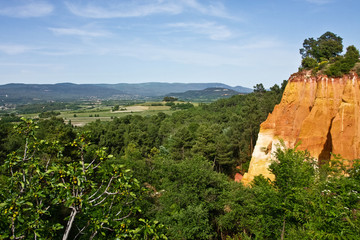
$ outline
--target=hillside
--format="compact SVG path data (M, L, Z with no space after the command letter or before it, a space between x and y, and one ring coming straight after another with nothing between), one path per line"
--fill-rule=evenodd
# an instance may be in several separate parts
M109 98L110 96L114 97L129 98L130 96L125 94L119 90L114 89L110 89L98 86L89 84L81 84L63 83L58 84L8 84L0 86L0 100L4 103L25 103L37 101L54 101L63 100L61 101L78 100L96 98Z
M0 100L3 104L10 103L29 103L39 101L66 101L90 99L137 99L158 98L162 96L168 95L168 93L178 93L193 90L202 90L208 88L215 88L220 87L230 89L232 87L219 83L146 83L132 84L123 83L115 84L84 84L60 83L58 84L12 84L0 85ZM243 93L248 93L252 91L251 89L238 86L233 88L238 90Z

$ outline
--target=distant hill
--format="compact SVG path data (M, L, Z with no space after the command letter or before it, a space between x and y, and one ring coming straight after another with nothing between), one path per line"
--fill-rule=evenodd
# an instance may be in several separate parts
M209 88L224 88L234 90L243 93L248 93L252 91L252 89L240 87L241 86L231 87L221 83L164 83L151 82L147 83L131 84L126 83L112 84L76 84L70 83L48 84L12 84L0 85L0 103L30 103L36 101L68 101L94 99L136 99L159 98L167 95L170 93L179 93L191 90L203 90Z
M95 85L89 84L81 84L63 83L58 84L12 84L0 85L0 99L2 102L13 103L26 103L36 101L56 101L63 100L61 101L78 100L96 98L107 98L110 96L116 96L125 98L130 96L125 94L119 90L106 88Z
M225 88L207 88L203 90L190 90L183 93L172 93L168 94L168 96L175 97L179 99L179 100L188 101L213 101L222 98L226 98L230 97L234 95L238 95L242 93L240 93L231 89Z
M166 95L170 93L182 93L191 90L203 90L209 88L222 88L231 89L240 93L249 93L254 90L240 86L232 87L222 83L169 83L151 82L146 83L132 84L125 83L113 84L98 84L99 86L114 89L120 90L127 94L134 95L144 96L149 97L153 97L157 96L158 97Z

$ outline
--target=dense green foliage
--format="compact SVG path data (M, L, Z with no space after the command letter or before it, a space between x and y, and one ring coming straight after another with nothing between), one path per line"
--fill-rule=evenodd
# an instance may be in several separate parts
M224 215L220 216L219 224L229 233L235 234L240 239L247 239L246 237L257 239L357 239L360 233L359 209L360 201L359 162L355 161L352 168L346 168L342 166L341 162L333 161L323 165L319 168L306 152L297 151L293 149L286 149L277 151L277 160L272 163L270 170L275 174L276 178L274 182L270 182L261 176L255 178L251 190L235 184L224 198L224 203L228 210Z
M360 58L359 50L358 50L353 46L348 46L347 51L343 57L342 56L338 57L334 63L330 65L328 69L325 70L325 73L330 76L339 77L340 77L344 74L345 74L349 73L351 69L355 66L356 62L359 62L359 56Z
M0 120L2 123L9 122L18 122L20 121L20 117L13 113L9 114L7 113L2 115L1 114L1 118Z
M184 110L175 111L170 116L163 113L149 116L130 115L108 122L96 121L78 129L59 118L42 119L35 123L27 119L15 127L9 122L0 122L0 162L1 168L0 183L0 239L21 237L31 239L59 239L67 235L69 239L89 239L295 239L353 239L360 234L360 164L354 160L352 169L342 166L342 161L334 161L320 167L310 158L308 153L282 147L277 153L277 160L269 167L276 177L272 183L261 176L255 178L251 188L231 180L236 171L246 171L257 136L260 124L279 101L286 84L286 80L281 87L275 85L267 91L261 83L254 87L254 93L236 96Z
M326 32L316 40L312 38L305 39L303 43L303 48L299 49L303 59L302 60L300 70L304 69L309 70L313 70L313 73L320 71L325 74L332 77L340 77L344 75L349 73L354 67L357 62L359 62L359 52L355 46L349 46L344 56L339 55L343 52L342 38L331 32Z
M2 175L2 185L0 194L1 224L1 239L50 239L62 236L62 239L75 238L79 236L90 239L97 238L131 238L143 229L137 221L146 221L135 215L140 209L138 203L144 191L137 180L132 177L124 166L112 160L113 155L107 155L104 148L89 148L90 144L87 140L86 133L81 133L71 142L65 145L57 140L38 140L36 130L39 126L34 124L32 120L25 120L16 127L16 131L22 136L23 144L19 149L8 154L1 167ZM151 235L158 235L157 231L160 226L154 226ZM150 222L156 225L158 222ZM63 151L69 147L68 151Z

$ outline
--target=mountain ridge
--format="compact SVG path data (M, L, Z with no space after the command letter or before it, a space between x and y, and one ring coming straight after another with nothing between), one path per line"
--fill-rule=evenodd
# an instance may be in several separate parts
M239 86L233 87L220 83L164 83L156 82L140 83L96 84L79 84L64 82L66 83L46 84L35 84L13 83L2 85L0 85L0 101L4 103L26 103L34 101L69 101L73 100L98 99L147 99L151 98L158 99L171 93L178 93L185 92L189 90L202 90L211 87L219 87L242 90L242 93L248 93L252 91L252 89Z

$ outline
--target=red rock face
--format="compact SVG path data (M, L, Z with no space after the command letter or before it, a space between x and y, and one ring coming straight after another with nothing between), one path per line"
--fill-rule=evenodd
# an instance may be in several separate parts
M249 172L245 174L242 180L245 184L251 182L254 177L261 174L272 179L273 177L267 169L271 162L274 152L279 146L280 139L284 142L286 147L293 147L299 143L298 150L308 150L313 157L321 161L330 159L331 153L336 154L340 154L343 158L352 160L360 157L360 110L359 106L360 102L360 78L355 74L346 75L341 78L331 78L325 75L311 76L311 72L303 71L305 72L295 73L290 77L281 101L274 109L265 122L261 123L258 139L250 163Z

